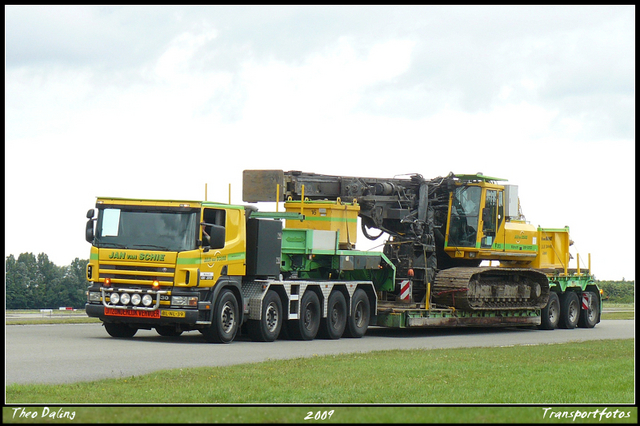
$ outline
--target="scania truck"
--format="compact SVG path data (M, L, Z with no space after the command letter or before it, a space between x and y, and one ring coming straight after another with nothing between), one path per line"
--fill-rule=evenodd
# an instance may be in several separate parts
M241 331L257 341L273 341L279 338L304 340L364 336L368 327L536 326L543 329L593 327L600 321L602 298L589 267L569 268L569 228L536 228L525 221L518 205L517 186L483 174L446 176L428 180L419 175L394 179L335 176L280 170L244 170L243 183L243 205L187 200L159 200L98 197L95 206L87 213L86 240L92 244L88 269L87 315L100 318L111 337L133 337L139 329L155 329L161 336L178 336L185 331L198 330L208 342L230 343ZM373 240L386 235L383 251L356 250L359 222L363 236ZM276 202L276 212L262 212L255 206L260 202ZM286 211L278 211L282 202Z

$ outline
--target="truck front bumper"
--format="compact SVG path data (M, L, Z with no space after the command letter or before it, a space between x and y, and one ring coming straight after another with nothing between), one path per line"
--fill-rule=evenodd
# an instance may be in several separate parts
M114 309L105 307L103 304L98 304L86 303L85 308L86 312L89 317L96 317L105 322L120 322L132 325L137 324L151 327L158 326L175 324L196 325L199 319L199 312L195 309L165 308L159 308L153 311L126 309Z

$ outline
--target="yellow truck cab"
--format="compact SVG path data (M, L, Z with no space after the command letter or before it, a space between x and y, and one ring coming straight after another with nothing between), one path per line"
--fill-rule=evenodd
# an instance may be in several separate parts
M87 278L91 283L88 294L87 314L102 319L109 334L121 337L133 335L138 328L156 328L160 334L177 335L186 329L197 328L214 341L232 340L242 318L242 309L227 310L227 316L232 310L238 318L226 318L219 329L211 331L212 315L225 315L225 304L232 304L241 299L241 280L246 271L245 207L198 201L149 200L100 197L87 215L86 239L92 243L89 263L87 267ZM230 293L236 297L226 297L219 306L211 302L219 300L222 291Z

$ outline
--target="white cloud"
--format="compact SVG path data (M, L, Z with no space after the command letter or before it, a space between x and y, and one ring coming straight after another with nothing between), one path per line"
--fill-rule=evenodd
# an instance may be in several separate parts
M83 238L84 214L98 195L169 198L201 198L208 182L208 199L227 200L228 184L232 183L232 201L239 202L241 170L252 168L299 169L318 173L388 177L415 172L430 178L445 174L485 172L518 183L525 213L532 223L551 227L569 225L579 249L593 253L594 270L600 278L634 278L635 240L626 232L594 237L594 230L611 225L611 214L620 203L635 223L634 145L635 125L633 43L634 23L621 8L417 7L111 8L59 9L57 16L45 13L49 9L10 7L7 19L5 219L7 253L45 252L60 265L89 253ZM48 215L56 224L48 227L44 238L39 216L27 209L8 206L31 206L35 196L43 206L55 206ZM38 34L49 38L41 39L27 31L49 18ZM621 256L608 248L612 247L631 247Z

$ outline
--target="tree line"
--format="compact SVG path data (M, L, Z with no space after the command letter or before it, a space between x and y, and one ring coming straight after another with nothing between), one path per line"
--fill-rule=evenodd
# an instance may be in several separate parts
M84 308L86 301L86 293L89 283L86 279L86 266L89 260L74 259L70 265L61 267L55 265L44 252L36 256L32 253L21 253L16 260L13 254L6 257L5 266L5 293L6 309L40 309L44 308L51 309L62 307Z
M621 281L597 281L598 286L603 290L604 301L616 303L634 303L635 299L634 295L635 291L635 281L625 281L624 279Z
M50 309L62 307L84 308L86 300L86 291L89 283L86 279L86 266L89 260L74 259L70 265L60 267L51 262L45 253L41 253L36 256L31 253L22 253L16 258L12 255L6 256L5 269L5 291L6 309L38 309L45 308ZM604 299L609 302L620 303L634 303L634 281L623 281L596 281L604 293Z

